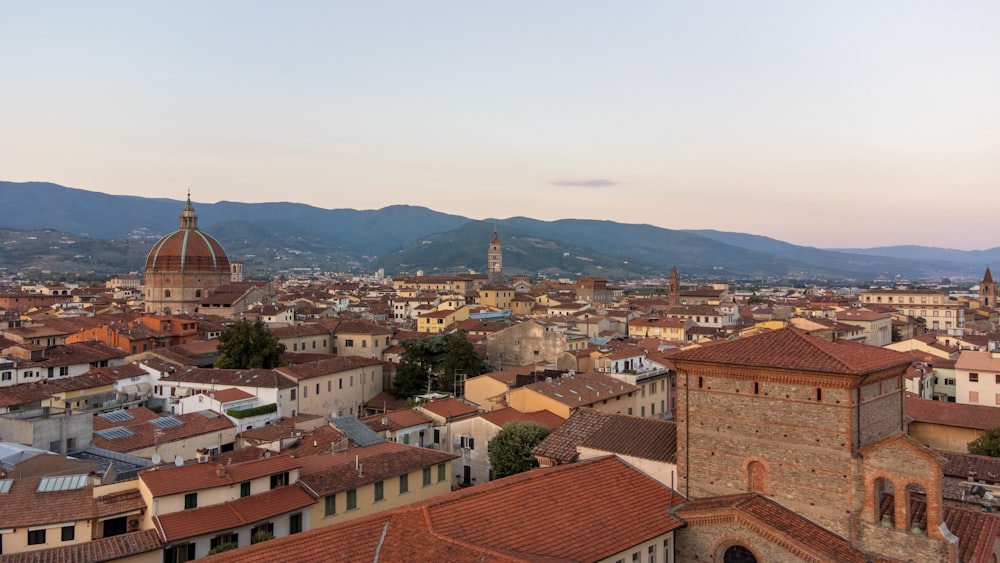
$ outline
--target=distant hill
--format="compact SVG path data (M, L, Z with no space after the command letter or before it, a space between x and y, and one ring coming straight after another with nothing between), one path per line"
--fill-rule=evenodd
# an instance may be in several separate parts
M486 270L486 251L495 226L500 232L506 273L523 272L550 277L596 275L612 279L665 277L674 265L684 274L722 279L803 280L849 281L980 277L987 264L1000 264L1000 248L981 251L963 251L911 246L831 250L799 246L757 235L706 230L672 230L647 225L572 219L546 222L525 217L477 221L416 206L396 205L377 210L323 209L299 203L195 203L200 227L220 240L232 258L244 261L248 275L264 277L293 268L362 272L382 268L390 275L405 272L447 273ZM0 199L3 203L0 219L0 273L29 269L59 272L118 274L141 269L152 242L176 229L183 201L112 195L39 182L0 182Z

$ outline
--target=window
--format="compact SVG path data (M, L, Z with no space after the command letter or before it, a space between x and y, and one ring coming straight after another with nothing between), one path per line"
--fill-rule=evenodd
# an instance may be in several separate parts
M320 392L320 384L318 383L315 384L315 390L317 396Z
M822 390L821 388L817 388L816 391L816 400L818 401L822 401Z
M433 443L438 444L440 443L440 429L436 428L435 428L433 432Z
M197 492L192 492L194 493L189 493L184 496L184 509L190 509L197 508Z
M62 527L61 532L61 541L73 541L75 538L75 525L69 525Z
M969 376L969 382L978 382L979 380L979 374L977 373L970 373Z
M240 486L240 496L243 497L250 496L251 492L251 484L248 480L247 482L242 482Z
M357 500L357 489L349 489L346 493L346 510L349 511L358 509Z
M996 374L998 375L995 375L995 383L999 385L1000 385L1000 374Z
M284 472L270 476L270 488L274 489L278 487L284 486L289 484L289 472Z
M167 289L165 289L164 292L164 298L170 298L171 296L171 290Z
M376 481L374 484L374 501L377 502L384 500L384 481Z
M341 389L343 389L343 378L339 378L338 384L338 388Z
M221 545L227 544L238 545L238 533L232 532L227 532L214 537L210 540L210 549L213 549Z
M651 544L648 548L648 563L656 563L656 546L652 545Z
M327 517L336 515L336 494L332 494L324 497L324 517Z
M464 449L474 449L474 438L462 436L460 439L460 447Z
M422 485L426 487L431 484L431 467L424 467L422 471L422 478L423 482Z
M28 545L40 545L46 543L46 529L40 530L29 530L28 535Z
M945 378L944 381L944 385L953 386L956 384L955 379L953 378Z
M399 476L399 493L404 494L408 492L408 474L404 474Z
M59 375L62 376L66 376L69 374L69 370L68 366L63 366L59 368Z
M439 463L437 466L437 478L438 482L446 480L446 463Z
M294 388L290 390L290 400L295 401L296 399L296 395L297 389Z
M345 346L348 347L352 347L354 346L354 342L353 339L346 339L345 342Z
M184 563L195 559L195 544L191 543L188 543L164 549L164 563Z
M308 388L307 386L303 386L302 393L303 398L307 398Z
M289 516L289 534L294 534L302 532L302 513L296 513Z
M12 380L12 372L10 371L4 371L0 376L0 380L4 381L8 381Z
M969 394L969 403L972 404L978 404L979 402L979 395L977 391L970 391Z

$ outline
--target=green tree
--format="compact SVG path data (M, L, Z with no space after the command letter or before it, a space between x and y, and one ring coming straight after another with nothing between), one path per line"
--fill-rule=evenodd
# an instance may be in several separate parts
M464 395L464 390L455 385L456 380L463 374L468 377L476 376L486 372L486 368L484 360L476 354L465 330L460 330L448 335L446 342L445 351L440 363L441 383L442 390L454 393L459 396Z
M219 335L219 357L214 366L218 368L231 369L253 369L258 368L269 369L280 365L280 356L285 350L285 346L275 337L271 333L259 319L252 323L246 319L242 319Z
M970 454L982 455L994 457L1000 457L1000 427L994 427L986 431L974 440L968 443L967 449Z
M489 443L489 460L495 476L498 478L516 474L538 466L538 460L531 454L531 450L548 435L549 430L542 426L531 422L516 421L507 423Z

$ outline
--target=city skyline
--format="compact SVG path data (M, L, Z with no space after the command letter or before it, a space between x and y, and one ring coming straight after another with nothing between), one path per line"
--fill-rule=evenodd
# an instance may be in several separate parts
M996 247L988 222L964 211L990 201L998 186L1000 70L1000 4L908 2L818 4L774 1L761 4L637 3L621 6L598 2L474 4L444 2L359 5L344 3L190 3L6 5L0 33L9 82L1 98L0 180L49 182L104 193L183 199L189 188L195 201L293 201L324 208L376 209L395 204L417 205L474 219L515 217L604 219L676 229L712 229L765 235L799 245L833 248L913 244L970 250Z

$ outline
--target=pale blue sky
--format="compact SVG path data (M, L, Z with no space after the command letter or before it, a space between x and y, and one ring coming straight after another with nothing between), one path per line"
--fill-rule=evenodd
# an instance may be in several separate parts
M798 244L833 247L917 244L972 249L1000 246L995 213L1000 184L1000 1L715 1L297 2L201 1L33 2L0 0L0 181L48 181L99 192L182 199L190 187L194 201L296 201L324 208L373 209L402 202L474 218L595 218L676 228L709 228L766 235Z

